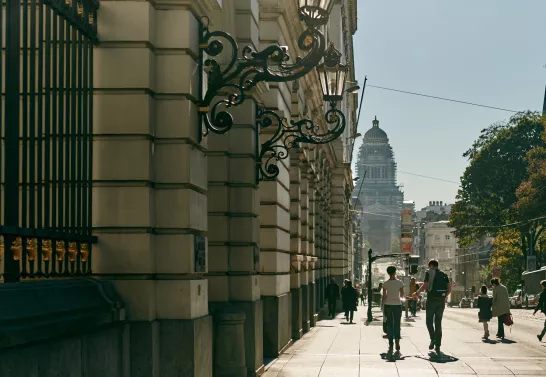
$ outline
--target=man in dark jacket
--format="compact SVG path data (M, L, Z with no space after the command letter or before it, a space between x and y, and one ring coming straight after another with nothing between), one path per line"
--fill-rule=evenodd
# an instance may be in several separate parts
M336 282L334 278L332 278L331 281L326 288L325 293L325 297L328 303L328 308L329 314L327 314L333 318L336 316L336 303L340 296L340 292L339 287Z
M538 303L533 314L534 316L539 310L542 312L546 314L546 280L542 280L544 281L541 281L542 293L541 291L539 301ZM537 339L538 338L540 342L546 333L546 321L545 321L543 329L541 333L542 334L537 335Z
M357 292L353 286L351 281L346 281L346 285L342 288L341 292L343 308L347 322L353 323L354 311L357 310L357 305L358 297Z

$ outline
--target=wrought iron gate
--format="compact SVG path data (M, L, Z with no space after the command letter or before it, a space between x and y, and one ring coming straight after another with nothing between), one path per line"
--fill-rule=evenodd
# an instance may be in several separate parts
M92 235L91 211L92 202L93 46L97 41L97 18L98 0L4 0L0 12L0 39L4 56L0 62L0 87L2 91L2 100L0 104L0 176L2 194L0 202L1 224L0 251L4 265L4 282L13 282L23 278L86 275L91 273L91 245L97 240Z

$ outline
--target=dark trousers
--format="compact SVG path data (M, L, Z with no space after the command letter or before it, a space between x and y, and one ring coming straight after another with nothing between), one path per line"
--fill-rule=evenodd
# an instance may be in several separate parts
M352 310L345 310L345 318L346 318L352 322L354 317L354 311Z
M336 300L334 299L328 299L328 306L329 316L330 316L334 317L336 314Z
M417 301L415 300L410 300L408 301L411 314L414 316L416 315L417 305Z
M402 306L400 305L384 305L384 314L386 318L386 324L388 337L390 346L391 344L392 346L393 340L398 340L401 338L400 331L401 326Z
M500 315L502 316L498 316L498 329L497 336L502 337L506 336L505 335L504 330L504 326L503 319L504 315Z
M541 337L545 337L544 336L546 333L546 319L544 323L543 329L540 335Z
M426 323L430 338L434 342L437 347L441 347L442 333L442 321L443 315L445 308L445 300L442 298L438 299L428 299L426 305Z

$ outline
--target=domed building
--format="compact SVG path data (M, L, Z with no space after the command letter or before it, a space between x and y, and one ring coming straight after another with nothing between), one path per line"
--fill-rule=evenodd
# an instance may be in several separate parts
M360 179L356 182L353 197L353 203L357 203L357 210L362 211L360 224L364 237L371 245L374 254L383 254L391 252L393 240L400 240L401 213L403 202L403 193L397 183L396 171L397 167L392 149L386 132L379 127L379 122L376 117L372 123L372 127L365 133L362 145L359 150L356 166L357 175Z

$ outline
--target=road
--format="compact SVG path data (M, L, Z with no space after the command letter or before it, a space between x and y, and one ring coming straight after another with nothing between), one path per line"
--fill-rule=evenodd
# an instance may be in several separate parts
M539 312L533 317L534 309L512 309L514 324L511 330L505 329L506 338L526 344L528 346L546 351L546 338L544 343L539 343L536 335L540 333L543 327L545 319L545 315ZM446 319L449 319L470 327L477 329L483 329L482 325L478 321L478 309L447 308L444 315ZM490 332L493 337L496 333L497 320L493 319L490 323Z

